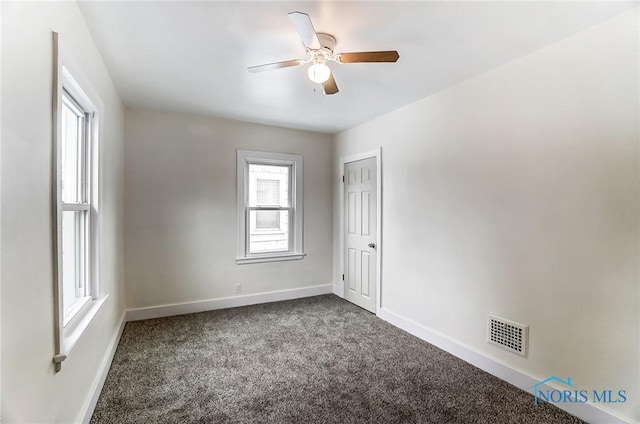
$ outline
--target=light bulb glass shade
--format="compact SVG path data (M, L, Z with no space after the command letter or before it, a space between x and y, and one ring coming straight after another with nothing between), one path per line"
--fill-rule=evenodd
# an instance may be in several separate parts
M331 72L330 68L326 64L322 63L315 63L309 67L308 71L308 75L309 79L315 83L324 83L329 79Z

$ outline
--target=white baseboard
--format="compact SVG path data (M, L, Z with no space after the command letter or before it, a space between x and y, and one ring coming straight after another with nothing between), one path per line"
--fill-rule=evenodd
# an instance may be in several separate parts
M157 318L222 309L294 299L333 293L333 284L322 285L255 294L214 299L208 300L165 305L127 310L126 321L133 321Z
M382 307L377 313L378 317L403 330L501 379L521 389L531 393L531 387L547 377L535 378L500 361L476 350L472 347L466 346L442 334L428 328L412 320L403 317ZM554 405L591 424L618 424L631 423L631 420L615 415L611 411L606 411L591 403L559 403Z
M92 395L86 408L81 421L83 424L87 424L90 422L109 371L118 345L126 323L125 314L121 317L119 328L113 336L107 349L107 353L103 360L99 370L98 378L95 383L93 388Z
M126 322L185 314L300 298L333 293L342 297L340 285L329 284L316 286L240 296L128 310L121 320L119 328L112 338L100 368L99 376L96 381L92 395L83 415L82 423L89 423L108 373ZM502 362L409 319L403 317L382 307L377 313L378 317L403 330L525 391L530 392L530 388L543 379L533 377ZM633 422L627 418L621 417L604 410L591 403L576 404L563 403L555 405L590 424L624 424Z
M344 285L340 283L342 282L338 282L333 284L333 293L338 296L342 298L344 298Z

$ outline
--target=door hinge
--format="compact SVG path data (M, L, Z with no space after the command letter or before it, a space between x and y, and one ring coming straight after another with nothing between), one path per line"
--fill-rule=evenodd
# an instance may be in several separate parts
M345 182L345 178L343 174L342 179L343 184Z
M342 279L344 282L344 274L342 274Z

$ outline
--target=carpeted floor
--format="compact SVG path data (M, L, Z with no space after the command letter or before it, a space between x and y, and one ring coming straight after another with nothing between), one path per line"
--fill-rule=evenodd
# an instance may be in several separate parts
M532 396L379 319L373 315L333 295L128 323L126 327L93 416L91 423L443 423L581 423L578 419L549 404L534 405Z

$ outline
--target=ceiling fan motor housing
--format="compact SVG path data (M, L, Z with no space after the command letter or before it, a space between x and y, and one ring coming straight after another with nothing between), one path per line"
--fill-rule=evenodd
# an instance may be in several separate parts
M324 63L330 60L334 60L333 54L333 50L336 44L336 39L332 35L324 33L317 33L317 37L321 47L320 49L316 49L308 48L307 50L308 60L313 63Z
M335 37L329 34L325 33L317 33L317 36L320 43L321 47L324 50L328 50L332 55L335 47L337 42Z

